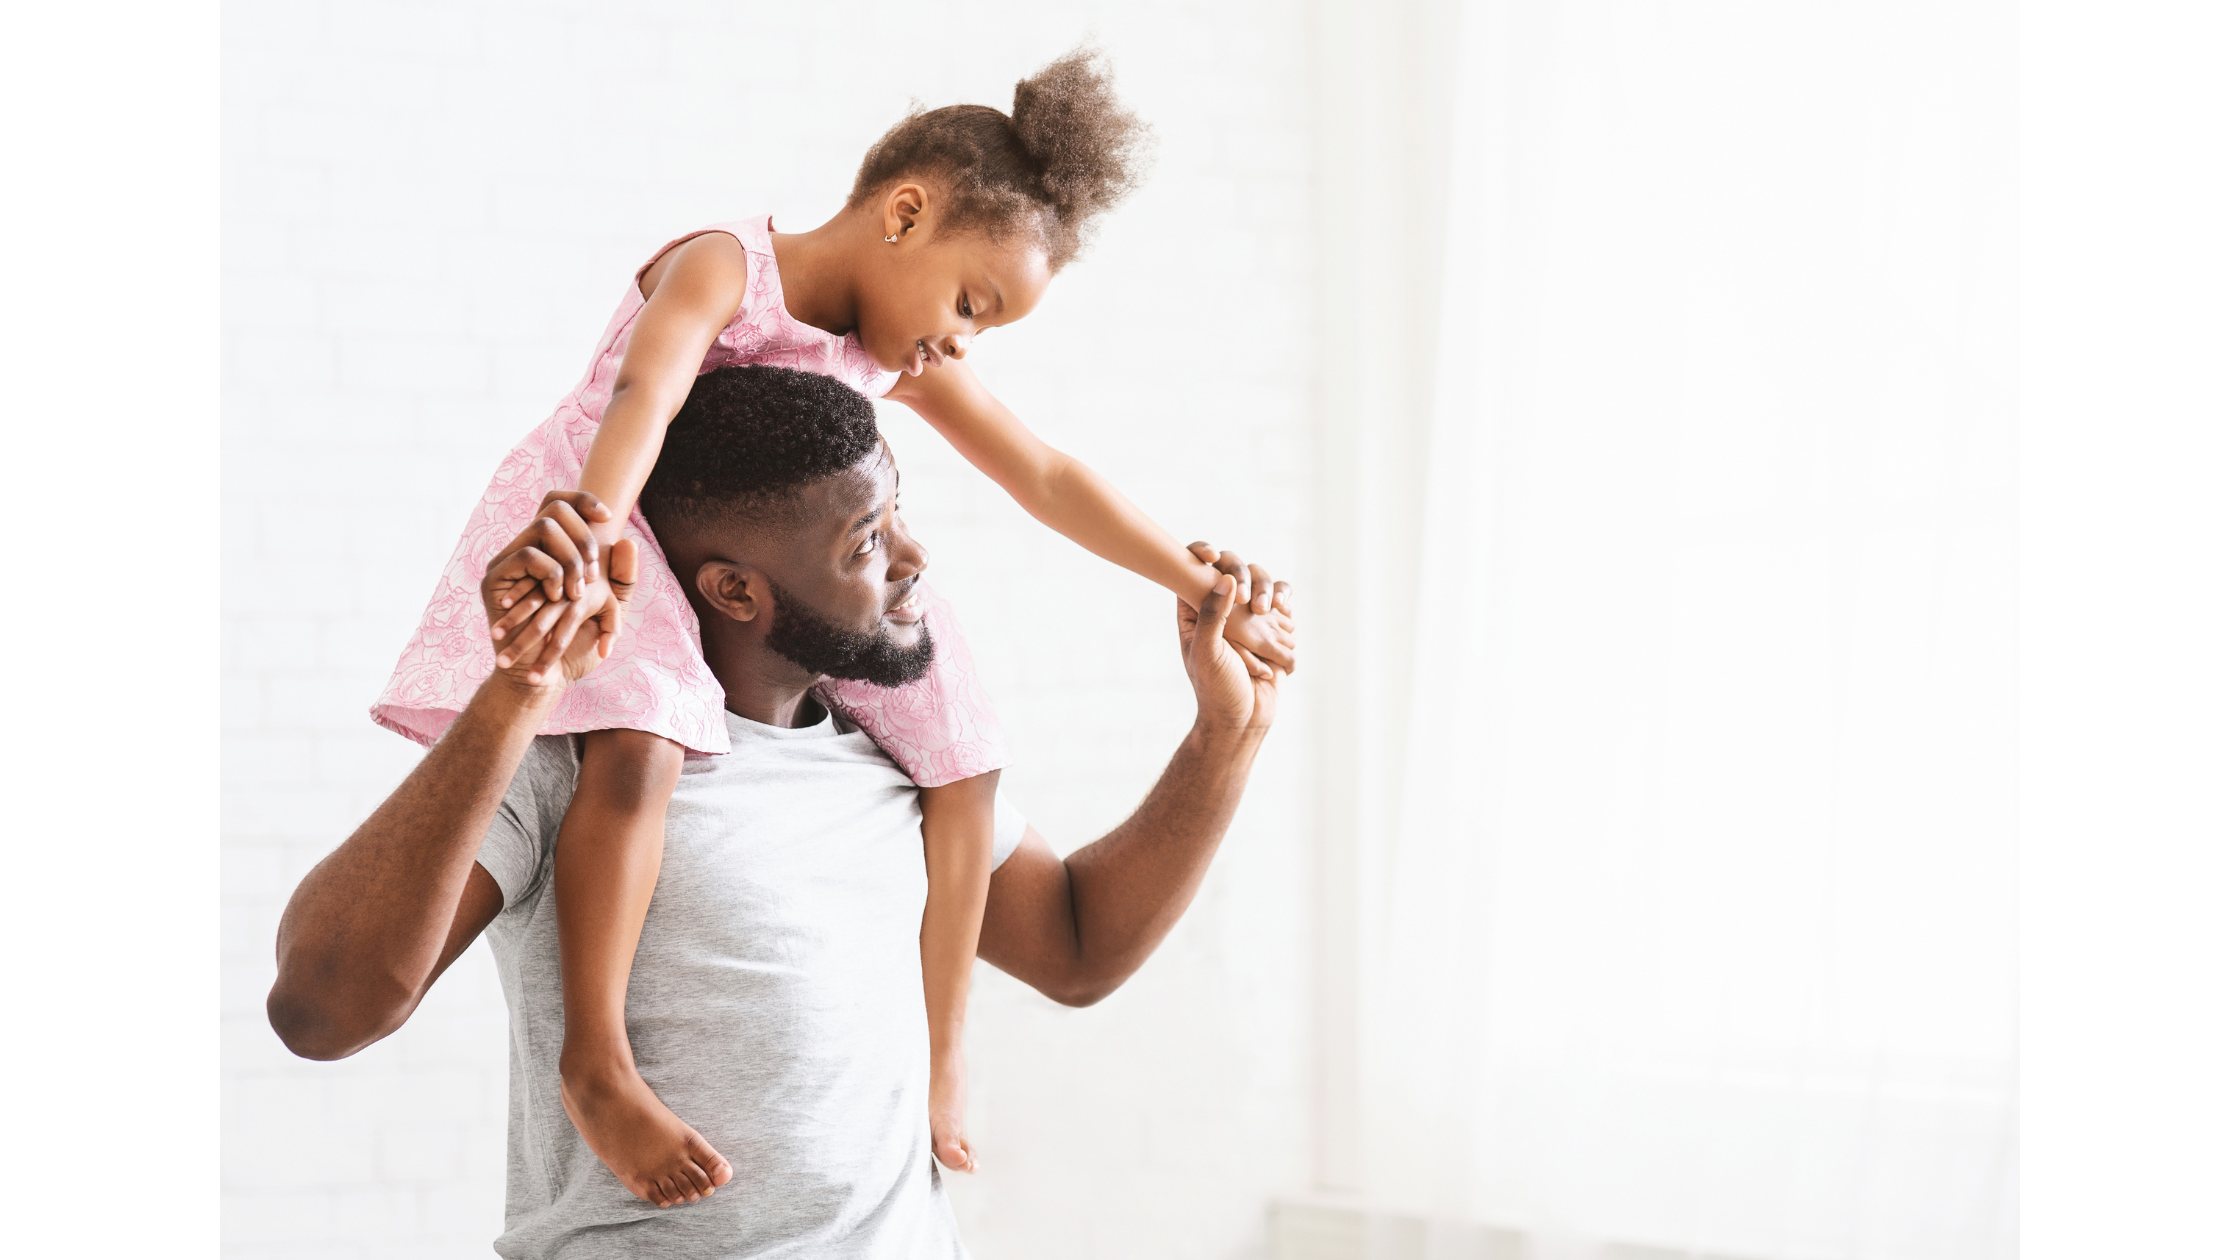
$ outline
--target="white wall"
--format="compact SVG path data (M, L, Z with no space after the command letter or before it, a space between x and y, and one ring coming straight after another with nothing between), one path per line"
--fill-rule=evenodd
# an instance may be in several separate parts
M1322 205L1350 199L1379 224L1415 220L1418 238L1328 269L1329 368L1323 645L1325 886L1321 1183L1387 1215L1490 1223L1534 1256L1981 1257L2012 1255L2014 1192L2014 150L2012 11L1997 4L1643 5L1579 0L1407 0L1370 9L1330 0L1321 96L1359 104L1323 136ZM1439 148L1436 56L1455 67L1448 154ZM1377 569L1397 555L1422 575L1410 593ZM1353 232L1333 206L1333 243Z
M363 716L498 456L572 385L634 265L676 232L764 207L802 228L837 207L861 150L916 97L1007 106L1011 81L1095 30L1162 142L1156 175L1028 321L984 342L974 360L993 387L1047 437L1097 465L1175 531L1237 547L1289 573L1308 563L1310 264L1306 22L1285 0L1219 5L1013 2L931 12L909 6L235 3L224 10L223 1177L225 1254L299 1258L483 1255L500 1225L505 1071L502 1004L486 952L472 950L398 1035L339 1065L292 1060L262 1021L275 922L287 892L394 785L417 751ZM973 1128L986 1172L950 1182L968 1242L981 1258L1251 1255L1266 1201L1307 1181L1308 827L1303 761L1312 677L1302 680L1200 902L1145 972L1100 1008L1068 1012L985 970L975 991ZM1124 817L1189 719L1166 596L1036 527L901 410L882 414L913 481L912 519L973 631L980 661L1024 758L1005 786L1062 850Z

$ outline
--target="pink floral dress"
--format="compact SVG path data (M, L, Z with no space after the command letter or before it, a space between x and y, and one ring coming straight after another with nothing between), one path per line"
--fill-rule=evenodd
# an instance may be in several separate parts
M611 320L586 376L553 414L510 452L480 499L417 628L371 713L377 724L432 745L496 666L478 588L487 563L534 517L547 491L576 488L594 434L609 400L632 325L644 304L638 285L642 267ZM641 575L613 654L565 694L543 730L547 734L631 728L655 733L704 754L729 752L722 690L701 656L698 620L640 512L633 507L623 531L641 549ZM937 786L1005 766L1008 752L953 610L937 592L923 586L924 622L937 643L936 664L921 682L895 689L829 679L819 695L866 730L920 786ZM878 369L853 333L840 337L796 321L785 311L767 217L704 228L734 235L745 250L749 278L740 309L711 346L700 372L757 362L828 374L875 398L887 393L897 376Z

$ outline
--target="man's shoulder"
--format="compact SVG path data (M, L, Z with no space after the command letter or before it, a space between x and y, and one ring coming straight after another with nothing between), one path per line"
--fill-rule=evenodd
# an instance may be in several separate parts
M543 796L558 793L565 799L572 796L576 780L580 776L583 736L576 734L538 735L525 753L512 785L529 796Z
M582 737L574 735L548 735L536 737L524 753L478 854L478 862L495 878L504 894L508 911L516 907L541 883L563 817L572 801L581 766Z
M555 839L560 821L574 795L581 771L583 736L575 734L538 735L525 753L507 794L506 809L519 815L527 831L547 845Z

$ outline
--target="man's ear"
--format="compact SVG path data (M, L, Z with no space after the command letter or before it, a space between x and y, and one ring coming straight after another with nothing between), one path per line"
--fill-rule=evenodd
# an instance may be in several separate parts
M750 622L771 605L767 579L752 567L728 561L711 559L703 563L696 572L695 583L698 592L714 612L740 622Z

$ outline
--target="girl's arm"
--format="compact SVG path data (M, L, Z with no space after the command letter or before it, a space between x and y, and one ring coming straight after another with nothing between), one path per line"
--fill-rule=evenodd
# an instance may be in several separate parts
M502 637L546 608L544 626L517 646L550 661L567 648L580 624L612 605L611 595L583 598L604 577L603 560L621 533L658 456L667 427L687 398L710 345L737 312L746 286L746 263L742 247L730 234L708 231L668 250L647 267L639 282L645 302L633 324L610 399L593 438L576 491L589 493L600 510L574 513L574 497L564 491L548 495L537 517L558 520L581 554L582 562L556 577L520 580L498 595L499 606L510 611L493 626L493 637ZM541 584L542 601L526 598Z
M601 544L611 545L620 532L659 454L667 426L685 402L711 344L739 310L746 283L746 260L738 240L726 233L709 231L668 251L647 268L639 284L646 300L633 325L610 400L593 439L578 488L592 493L613 510L607 520L592 525Z
M1010 494L1031 516L1097 555L1157 583L1192 605L1201 602L1220 576L1212 566L1197 559L1092 469L1039 439L977 380L964 362L952 361L900 379L888 396L910 406L971 463Z
M593 439L576 492L549 493L535 523L556 521L581 553L581 561L555 576L523 577L496 596L499 607L508 610L492 627L493 638L503 638L535 618L537 625L510 647L548 663L567 649L581 625L614 607L613 592L600 589L606 555L620 535L659 454L666 429L687 398L710 345L737 312L747 283L742 246L728 233L708 231L669 250L647 267L639 282L645 302L633 324L610 399ZM528 598L541 585L542 600Z
M1094 470L1039 439L979 382L964 362L951 360L912 376L904 375L887 396L910 406L971 463L998 484L1039 521L1097 555L1164 586L1192 607L1204 601L1221 574L1181 545ZM1229 637L1244 640L1254 651L1287 671L1292 665L1290 630L1261 597L1230 626Z

